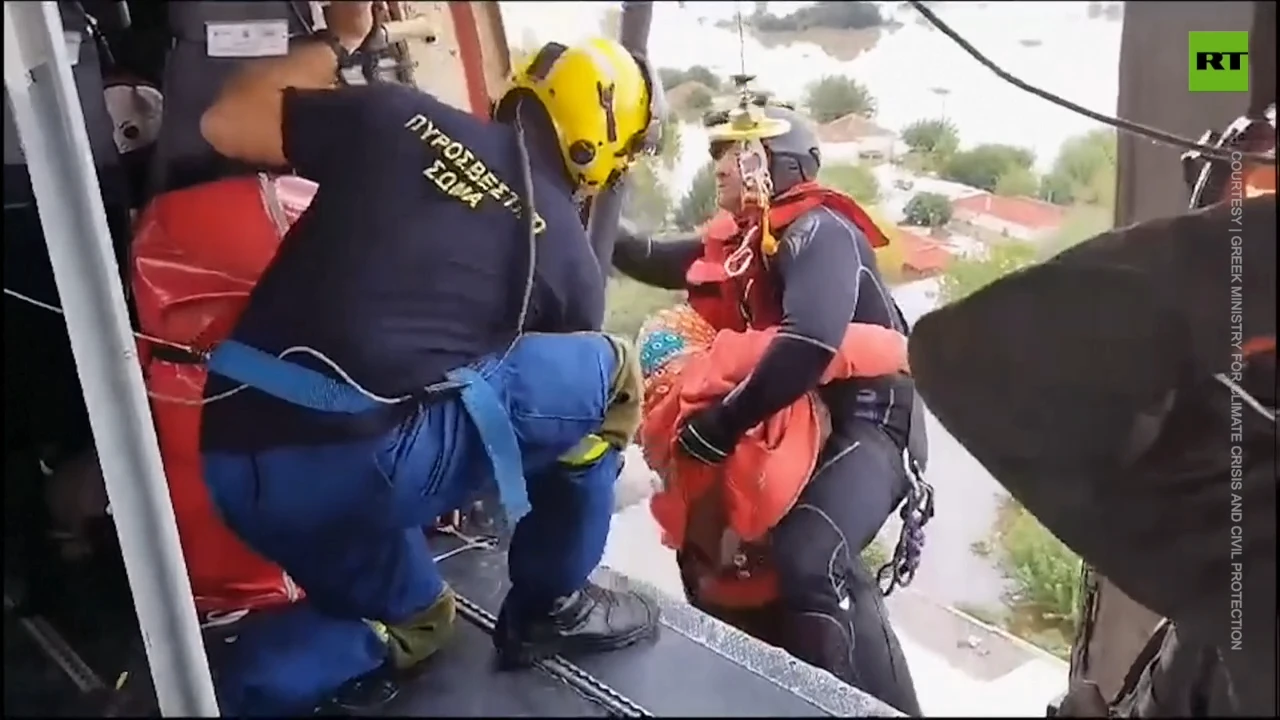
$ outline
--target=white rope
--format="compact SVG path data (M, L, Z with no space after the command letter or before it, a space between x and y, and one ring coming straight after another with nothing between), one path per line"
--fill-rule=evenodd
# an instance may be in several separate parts
M1244 389L1224 374L1219 373L1213 376L1215 380L1226 387L1246 404L1273 424L1276 424L1276 411L1272 408L1268 408Z

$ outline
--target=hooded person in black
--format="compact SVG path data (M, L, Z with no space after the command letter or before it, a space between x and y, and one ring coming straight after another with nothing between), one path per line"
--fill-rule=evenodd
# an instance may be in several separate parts
M920 318L910 344L911 368L939 421L1049 530L1130 597L1169 620L1128 673L1118 697L1104 698L1094 689L1090 708L1063 708L1063 715L1122 717L1274 717L1276 712L1276 200L1273 195L1232 199L1209 208L1109 231ZM1089 697L1080 686L1067 699L1082 702Z

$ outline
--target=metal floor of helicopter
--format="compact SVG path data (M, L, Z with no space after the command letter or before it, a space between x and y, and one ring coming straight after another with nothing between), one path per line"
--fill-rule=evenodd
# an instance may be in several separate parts
M459 616L454 640L419 672L395 680L393 698L355 714L377 716L531 717L568 716L651 717L655 716L746 717L898 716L897 712L838 680L707 616L682 601L647 586L663 607L662 630L654 641L614 653L571 661L555 658L523 672L497 672L489 635L507 584L505 552L487 540L456 533L432 533L432 540L442 572L459 596ZM123 620L113 626L75 629L79 623L19 615L6 595L5 621L5 714L63 716L91 713L101 704L120 667L137 666L141 649L135 624ZM638 583L603 567L596 572L596 581L609 586ZM133 663L120 655L133 653Z

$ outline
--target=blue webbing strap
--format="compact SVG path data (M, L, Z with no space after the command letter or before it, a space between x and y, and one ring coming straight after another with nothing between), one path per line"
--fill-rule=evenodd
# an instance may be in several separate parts
M236 341L224 341L217 346L207 361L208 370L295 405L323 412L354 414L371 411L385 405L359 392L350 385L331 378L319 372L296 364Z
M371 411L387 405L364 395L351 385L236 341L225 341L217 346L207 361L208 370L292 404L323 412L353 414ZM491 462L500 499L512 528L531 508L524 481L521 452L508 414L496 392L480 373L468 366L448 372L447 379L461 384L460 399L477 432Z
M492 465L499 496L511 528L531 509L524 477L521 451L509 415L494 389L479 372L469 366L449 371L447 379L465 383L460 396L461 402L475 427Z

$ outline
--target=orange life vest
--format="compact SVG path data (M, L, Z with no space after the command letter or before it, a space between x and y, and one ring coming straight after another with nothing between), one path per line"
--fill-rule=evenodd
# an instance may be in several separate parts
M691 265L686 277L689 288L689 302L714 328L741 331L749 328L765 329L778 325L782 315L780 289L769 271L767 258L761 249L757 225L749 220L742 222L726 211L720 211L703 228L703 255ZM800 184L775 198L769 212L769 224L773 233L780 234L800 216L823 205L844 217L865 235L873 249L888 246L889 240L856 201L843 193L810 182ZM758 234L744 245L748 232Z

